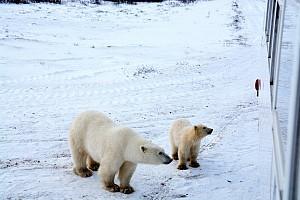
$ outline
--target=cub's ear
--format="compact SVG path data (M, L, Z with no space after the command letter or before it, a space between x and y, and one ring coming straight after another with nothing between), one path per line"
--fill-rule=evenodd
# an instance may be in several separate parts
M145 152L147 149L145 146L141 145L140 148L143 153L145 153Z

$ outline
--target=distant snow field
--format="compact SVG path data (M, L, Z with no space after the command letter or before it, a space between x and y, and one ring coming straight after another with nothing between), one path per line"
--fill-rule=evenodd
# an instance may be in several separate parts
M62 5L44 4L30 4L24 5L0 4L0 181L0 199L181 199L199 199L222 200L262 199L268 186L260 187L263 183L260 167L263 160L261 137L261 110L267 110L268 98L264 96L256 98L254 88L254 80L265 75L267 67L263 25L266 3L262 0L200 0L193 3L185 4L175 1L167 1L160 3L139 3L135 5L104 3L100 5L85 5L78 3L66 3ZM72 163L68 145L68 129L73 118L84 110L97 110L105 113L118 123L133 128L142 135L163 147L170 155L170 145L168 139L168 130L172 121L178 118L186 118L195 123L203 123L214 129L214 133L203 141L198 159L201 166L183 171L176 170L177 161L167 165L139 165L131 182L136 191L132 194L111 193L102 189L99 176L95 173L90 178L81 178L72 173Z

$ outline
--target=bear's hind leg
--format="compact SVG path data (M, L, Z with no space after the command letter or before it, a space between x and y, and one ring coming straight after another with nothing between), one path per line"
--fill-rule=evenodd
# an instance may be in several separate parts
M198 154L199 150L199 145L194 145L191 147L190 154L190 162L189 166L194 167L192 168L196 168L200 166L200 165L197 161Z
M100 164L92 159L91 156L88 155L87 157L87 161L85 162L87 162L87 166L90 170L95 171L97 171L100 165Z
M169 136L170 138L170 140L172 153L172 157L174 160L178 160L178 147L175 145L173 137L171 131Z
M178 160L179 159L178 156L178 147L174 147L176 146L172 147L172 157L174 160Z
M72 144L71 147L71 151L74 164L73 170L76 175L83 177L88 177L92 176L92 171L89 170L86 165L87 154L81 149L76 149Z
M137 166L137 164L130 162L127 161L123 163L119 171L120 189L121 192L125 194L129 194L133 192L135 192L134 191L133 187L130 186L130 181L132 177L133 173L134 173Z

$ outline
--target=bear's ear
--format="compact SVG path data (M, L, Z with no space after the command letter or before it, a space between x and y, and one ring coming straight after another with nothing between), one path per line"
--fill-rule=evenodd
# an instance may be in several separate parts
M194 126L194 130L197 131L198 127L196 126Z
M145 153L145 152L147 148L145 146L141 145L140 148L143 153Z

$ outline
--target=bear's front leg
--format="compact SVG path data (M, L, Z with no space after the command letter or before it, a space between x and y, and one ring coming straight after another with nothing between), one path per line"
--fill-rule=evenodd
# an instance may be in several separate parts
M197 144L199 145L194 145L191 147L190 154L190 166L194 168L196 168L200 166L200 165L197 161L197 159L199 151L199 146L201 145Z
M185 148L179 148L179 163L177 169L181 170L185 170L188 169L186 165L186 159L187 159L186 157L187 153Z
M132 188L130 185L130 181L132 177L133 173L134 173L137 166L137 164L127 161L125 162L124 162L120 168L119 172L120 188L120 192L124 193L125 194L129 194L133 192L134 192L133 186Z
M116 175L118 168L119 170L120 165L118 166L114 165L117 163L109 163L103 162L103 164L101 160L101 165L100 170L97 171L100 173L104 187L104 189L105 189L111 192L118 192L120 191L120 187L116 184L114 183L115 173Z

